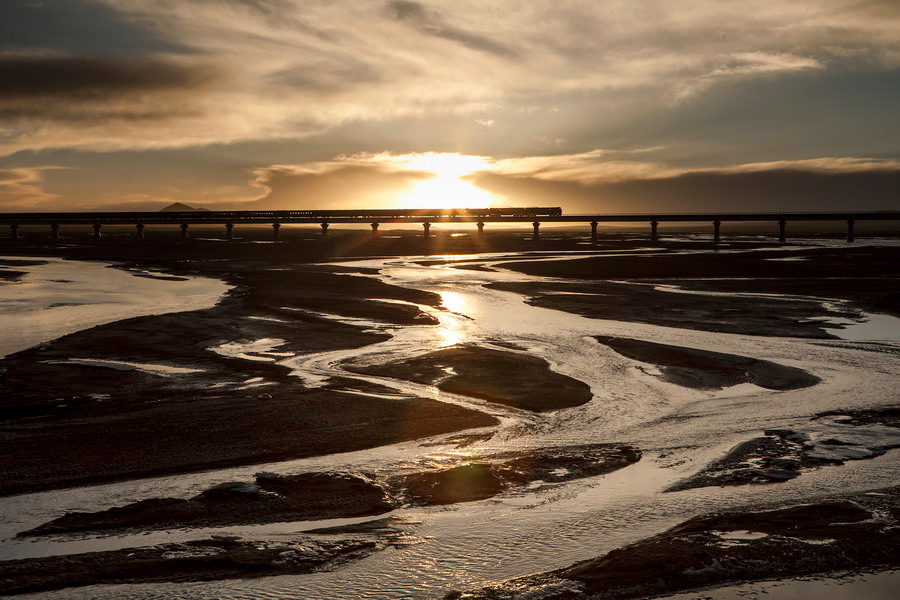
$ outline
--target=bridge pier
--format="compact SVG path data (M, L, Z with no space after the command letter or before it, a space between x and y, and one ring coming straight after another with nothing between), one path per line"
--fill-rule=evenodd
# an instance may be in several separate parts
M485 223L481 221L480 221L476 223L478 236L483 238L484 233L484 229Z
M855 221L852 219L848 219L847 222L848 229L847 238L847 243L851 243L855 241L854 234L854 227Z
M276 222L272 224L273 230L273 240L275 241L279 241L280 239L280 230L281 224L277 222Z
M51 237L54 239L59 239L60 237L59 231L60 227L61 226L55 223L51 225Z
M12 224L8 227L10 227L11 237L13 239L18 239L19 235L18 231L19 225L17 224Z
M227 223L225 224L226 232L226 239L230 241L234 239L233 231L234 227L234 223Z
M778 241L782 243L786 242L786 220L782 219L778 221L779 227L779 239Z
M533 227L533 235L532 239L536 242L539 238L540 233L539 235L540 222L536 221L532 223Z
M591 230L591 243L596 245L597 241L597 232L598 222L596 221L592 221L590 222Z
M96 238L101 238L101 224L97 223L93 225L93 237Z
M650 222L651 228L651 241L655 242L658 241L658 221L654 220Z
M322 222L321 225L321 233L324 238L326 236L328 232L329 224L328 222Z
M144 239L144 231L145 225L141 223L137 223L135 226L136 230L136 237L140 239Z
M373 238L374 238L378 237L378 233L379 223L377 222L372 222L371 225L371 234Z
M430 231L431 223L426 221L422 223L423 229L423 237L427 239L428 238L430 237Z
M188 232L189 224L187 223L182 223L180 226L181 232L181 236L180 234L181 239L188 239Z
M721 240L720 229L721 223L718 219L713 222L714 230L714 242L719 243Z

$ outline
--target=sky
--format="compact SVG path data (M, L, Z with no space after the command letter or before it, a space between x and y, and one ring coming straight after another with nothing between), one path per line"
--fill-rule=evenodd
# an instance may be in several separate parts
M639 0L1 0L0 5L0 211L156 210L174 202L214 209L299 209L484 206L561 206L566 213L732 211L900 210L900 3L896 0L693 1Z

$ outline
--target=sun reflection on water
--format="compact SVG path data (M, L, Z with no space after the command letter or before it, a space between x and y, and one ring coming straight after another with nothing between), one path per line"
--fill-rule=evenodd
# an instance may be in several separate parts
M455 314L445 314L440 317L441 325L439 332L440 340L440 346L445 347L455 345L463 342L465 334L461 327L461 319L460 315L466 306L465 296L459 293L450 291L440 292L442 304L450 313L457 313Z
M457 313L461 312L465 308L466 302L465 297L461 294L457 292L446 291L440 293L443 306L447 308L449 311Z

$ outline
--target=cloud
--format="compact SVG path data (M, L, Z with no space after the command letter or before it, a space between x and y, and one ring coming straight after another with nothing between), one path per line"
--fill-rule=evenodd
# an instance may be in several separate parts
M723 211L834 210L896 210L900 185L900 160L864 157L818 157L795 160L756 162L701 168L676 166L655 158L664 148L645 147L628 149L605 148L582 153L501 158L443 153L361 153L299 164L275 164L248 170L246 181L202 183L195 187L176 186L164 179L151 187L137 188L124 178L119 188L87 187L81 195L64 198L54 194L66 180L74 187L95 185L85 170L60 171L49 190L43 176L54 166L19 167L0 170L0 203L6 211L49 210L152 210L176 201L224 210L259 209L324 209L358 207L393 207L409 201L419 205L442 194L466 193L459 180L481 192L472 196L511 206L561 206L566 213ZM427 188L427 196L412 193Z
M97 150L183 147L251 140L300 139L349 124L460 115L473 119L485 114L512 128L524 106L544 116L565 97L575 95L603 109L564 116L571 123L590 121L598 130L635 106L664 111L668 101L688 102L716 86L763 77L788 77L846 69L890 70L900 67L900 15L887 3L804 0L788 3L748 0L739 5L723 2L636 3L612 0L598 3L500 0L490 3L473 0L422 2L399 0L384 2L273 0L97 0L89 5L103 7L103 22L140 32L144 42L130 48L136 77L132 81L114 64L96 64L97 57L115 52L115 39L105 53L100 42L69 52L67 61L85 77L106 67L117 87L97 87L109 96L108 114L131 123L85 128L84 119L103 114L100 100L42 96L39 109L28 114L24 101L6 107L0 118L15 125L0 147L0 153L70 147ZM85 23L73 13L71 30L60 24L62 38L76 40ZM38 31L40 22L32 10L23 24ZM73 72L63 68L64 79L54 85L64 86ZM34 53L36 36L30 36L27 48ZM83 95L89 90L77 87L68 91ZM555 132L540 132L549 139L561 136Z
M706 90L722 80L764 74L783 74L789 72L816 70L824 69L825 65L821 61L814 58L787 53L770 53L755 51L757 52L741 52L722 57L721 62L712 66L712 69L693 78L686 79L678 83L672 91L673 99L682 100Z
M518 57L518 53L511 49L495 41L488 36L475 33L447 25L441 17L432 13L421 4L407 0L393 0L388 4L396 20L408 22L426 34L456 42L467 48L496 55L506 58L514 59Z
M889 210L897 208L897 191L900 187L900 160L853 157L831 157L734 165L718 168L693 169L675 168L664 164L602 160L603 151L578 155L497 161L495 169L472 174L470 181L490 192L513 198L518 205L546 205L549 198L570 213L621 212L779 211L789 207L793 211Z
M0 169L0 204L5 212L25 212L33 210L40 210L49 203L57 199L58 195L49 193L43 189L43 171L57 167L33 167L31 168L16 168Z
M188 51L187 46L169 40L150 29L139 19L131 19L111 8L93 0L4 0L0 5L0 51L24 51L47 50L76 54L101 55L114 55Z
M224 73L214 62L202 57L178 57L158 55L111 57L87 57L45 52L0 52L0 117L5 135L0 138L0 155L55 147L109 150L188 145L222 139L222 131L209 138L209 126L222 116L217 113L216 104L228 87Z
M654 161L621 160L621 155L639 156L653 148L626 150L603 149L581 154L498 159L454 154L423 153L415 154L366 153L299 165L276 165L256 170L251 185L265 189L265 194L251 204L233 204L226 208L329 208L397 206L397 200L419 182L436 177L435 173L452 173L512 206L560 205L568 213L588 212L703 211L778 211L789 205L792 210L881 210L895 207L900 174L900 161L859 157L823 157L792 161L751 163L704 169L678 168Z
M216 73L209 68L164 58L134 57L123 58L95 57L7 52L0 54L0 78L5 82L0 91L0 101L24 99L29 100L51 97L68 101L89 100L105 100L123 95L139 93L202 87L216 78Z
M396 199L401 193L410 190L415 183L434 177L433 173L405 168L384 154L337 157L332 161L295 165L275 165L255 170L251 185L265 190L264 195L251 203L240 203L240 208L305 209L335 209L353 207L390 207L396 205Z
M742 164L719 169L707 169L711 171L730 173L747 173L765 171L804 171L821 174L840 174L900 171L900 160L892 159L881 159L862 157L823 157L819 158L762 162Z

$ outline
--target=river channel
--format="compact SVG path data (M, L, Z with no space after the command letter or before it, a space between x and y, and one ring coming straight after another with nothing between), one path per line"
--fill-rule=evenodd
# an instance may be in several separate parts
M412 394L476 408L499 417L501 424L491 439L460 448L443 436L368 450L308 459L33 494L0 499L0 560L73 553L206 538L210 535L238 535L248 539L291 539L307 529L354 520L170 531L138 535L16 540L13 533L35 526L68 510L99 510L150 497L189 497L218 482L247 479L260 470L285 474L328 469L394 474L430 463L457 463L468 455L570 444L619 443L640 447L643 457L638 463L610 474L556 485L535 485L486 500L450 506L395 510L407 533L404 543L333 571L304 575L201 583L97 586L37 594L35 598L270 598L323 599L327 598L400 599L439 598L448 590L471 588L515 576L562 567L652 535L697 514L754 504L807 499L895 484L900 478L900 452L817 470L777 485L701 488L675 492L662 491L766 428L803 427L812 415L827 410L851 410L895 402L900 366L894 353L872 351L874 337L883 346L897 346L896 334L881 328L870 334L853 333L865 343L715 333L584 317L529 305L521 295L486 288L484 284L500 281L533 281L540 279L491 267L498 256L392 258L341 263L345 267L374 267L386 283L440 293L445 310L421 306L441 322L435 326L364 325L391 333L392 339L359 349L283 358L284 362L311 385L335 374L364 378L391 387L397 395ZM391 379L347 374L342 365L378 363L461 343L506 349L513 347L547 360L554 370L590 384L595 399L585 405L547 413L532 413L443 392L433 387ZM747 383L712 392L686 388L662 381L654 371L595 341L595 335L617 336L753 357L804 369L823 379L817 386L776 392Z

